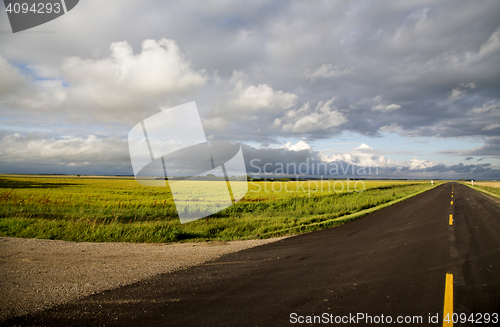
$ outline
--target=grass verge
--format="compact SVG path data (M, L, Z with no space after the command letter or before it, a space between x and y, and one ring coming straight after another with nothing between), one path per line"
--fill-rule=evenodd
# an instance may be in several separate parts
M393 205L425 192L439 185L438 183L437 185L417 192L395 200L368 209L362 210L358 212L335 218L328 218L328 215L325 215L326 220L319 222L283 230L269 233L261 236L271 237L284 235L284 234L296 231L296 233L301 233L338 226L343 224L357 219L374 212Z
M300 233L340 225L418 194L432 188L430 182L400 181L363 181L363 192L352 191L359 181L286 182L250 183L249 191L243 200L211 216L207 222L203 219L180 225L173 203L162 188L149 188L139 185L132 180L119 180L59 178L26 178L6 176L0 179L0 236L95 242L131 242L160 243L190 241L265 238L282 235Z

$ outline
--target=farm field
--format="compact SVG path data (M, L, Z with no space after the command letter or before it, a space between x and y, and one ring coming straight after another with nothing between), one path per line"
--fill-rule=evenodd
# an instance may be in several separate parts
M334 226L356 218L378 206L416 194L432 187L430 181L352 181L340 180L272 182L248 182L249 190L241 201L209 217L208 221L203 219L184 224L180 224L169 187L155 187L139 185L133 178L98 177L0 175L0 236L5 236L82 241L168 242L219 239L224 240L258 238L297 233ZM208 189L211 182L197 180L195 183L206 183ZM434 182L435 187L443 182Z
M486 191L495 195L500 196L500 181L474 181L474 183L473 187L477 189ZM473 184L469 181L464 183L470 186Z

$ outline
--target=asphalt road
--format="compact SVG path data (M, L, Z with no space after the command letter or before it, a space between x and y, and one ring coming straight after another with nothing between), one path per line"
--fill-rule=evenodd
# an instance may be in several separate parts
M278 242L232 254L206 264L174 273L166 274L135 284L91 296L32 316L16 318L3 323L9 325L90 326L95 325L118 326L259 326L310 325L308 319L322 326L324 322L354 325L381 325L391 320L393 325L404 325L396 320L402 319L412 325L442 326L445 296L452 294L454 312L478 319L480 314L490 313L490 320L500 313L500 206L498 202L463 185L448 183L342 226L289 238ZM453 276L453 291L445 287L447 273ZM469 326L474 324L470 322L454 325ZM450 226L450 213L454 222Z

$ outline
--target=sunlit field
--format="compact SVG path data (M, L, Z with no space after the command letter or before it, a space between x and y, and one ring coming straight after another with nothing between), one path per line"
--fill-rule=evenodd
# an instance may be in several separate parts
M0 236L44 238L79 241L175 242L183 240L261 238L295 233L339 225L379 206L413 195L431 188L431 181L348 181L342 180L271 182L248 182L248 193L237 203L209 217L184 224L180 224L169 187L154 187L141 185L132 178L94 178L70 176L63 177L0 175ZM205 183L210 189L210 182L198 181L192 183Z

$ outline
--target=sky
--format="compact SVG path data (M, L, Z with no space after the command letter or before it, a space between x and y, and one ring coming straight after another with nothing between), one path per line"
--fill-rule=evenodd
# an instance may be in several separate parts
M187 1L131 0L110 1L84 0L66 14L48 23L13 34L4 7L0 5L0 173L43 173L133 175L127 140L128 132L140 121L168 108L195 101L208 140L237 140L242 146L248 174L262 173L267 162L267 172L278 173L279 164L307 164L306 174L315 174L313 164L325 163L328 167L342 167L332 177L467 179L500 179L500 1L435 1L419 0L397 1ZM372 167L370 174L358 169Z

